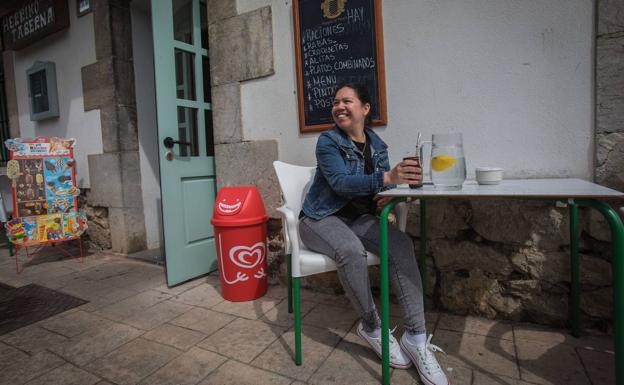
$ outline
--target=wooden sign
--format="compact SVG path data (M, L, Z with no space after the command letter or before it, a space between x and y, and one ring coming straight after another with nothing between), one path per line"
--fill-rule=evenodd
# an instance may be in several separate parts
M387 121L381 4L381 0L294 0L295 42L300 132L314 132L321 131L333 126L331 111L335 90L340 84L347 83L365 84L371 97L371 115L374 125L386 125Z
M0 23L2 27L2 33L4 49L11 50L18 50L27 46L37 41L46 36L65 28L69 26L69 16L67 0L30 0L19 3L16 8L2 16Z

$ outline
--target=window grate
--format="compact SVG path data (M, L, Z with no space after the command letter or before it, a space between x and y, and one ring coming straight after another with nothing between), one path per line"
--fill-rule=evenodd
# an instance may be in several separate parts
M30 75L32 97L33 101L33 113L39 113L49 111L48 95L46 75L46 70L41 70Z

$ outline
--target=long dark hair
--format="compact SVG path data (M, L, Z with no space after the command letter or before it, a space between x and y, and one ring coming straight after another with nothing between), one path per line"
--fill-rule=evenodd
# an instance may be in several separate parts
M343 83L338 86L334 94L334 99L340 89L345 88L349 88L355 91L356 95L363 105L368 103L371 108L366 116L365 123L368 127L372 125L372 116L371 118L372 105L370 95L367 89L364 85L356 83L350 83L346 82L348 83Z

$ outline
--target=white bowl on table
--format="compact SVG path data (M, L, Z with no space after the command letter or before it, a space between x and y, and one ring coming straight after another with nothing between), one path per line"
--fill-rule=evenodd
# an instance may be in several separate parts
M494 185L499 184L502 179L503 175L503 169L495 167L477 167L475 172L477 183L481 185Z

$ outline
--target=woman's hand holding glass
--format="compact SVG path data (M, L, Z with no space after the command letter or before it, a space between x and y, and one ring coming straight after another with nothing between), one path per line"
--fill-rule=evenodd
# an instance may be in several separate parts
M422 180L422 169L420 166L418 161L409 159L405 159L397 164L396 166L389 171L385 172L384 177L384 185L395 184L419 184Z
M389 171L384 173L384 185L395 184L420 184L422 180L422 169L418 160L406 159L400 162L393 168ZM376 202L376 214L378 215L387 202L393 199L392 197L382 197L378 195L373 198Z

